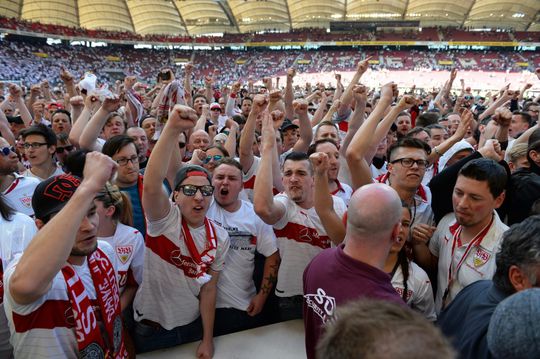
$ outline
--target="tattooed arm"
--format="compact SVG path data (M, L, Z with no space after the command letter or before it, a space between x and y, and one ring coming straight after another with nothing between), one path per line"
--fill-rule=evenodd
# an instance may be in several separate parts
M253 316L259 314L262 310L266 301L274 286L277 281L277 275L280 263L280 259L279 252L277 251L266 258L264 268L263 277L259 293L252 298L247 310L248 315Z

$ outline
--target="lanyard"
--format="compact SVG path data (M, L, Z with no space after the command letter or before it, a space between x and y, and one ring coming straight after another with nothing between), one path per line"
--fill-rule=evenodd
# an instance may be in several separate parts
M454 233L453 238L451 254L450 263L448 271L448 283L443 295L443 307L444 309L449 293L450 289L453 283L454 279L452 271L454 254L457 245L459 248L461 242L460 237L462 230L462 226L459 226ZM483 228L469 243L466 248L465 252L459 261L455 269L455 276L457 277L459 270L466 259L470 253L473 247L480 245L483 239L491 227L494 220L494 216L493 215L488 225Z
M206 263L204 263L202 257L206 256L208 252L216 248L215 239L215 230L207 218L205 216L204 222L206 234L206 239L208 244L201 254L197 249L192 236L185 220L182 221L182 230L184 235L185 241L189 251L190 255L194 262L198 265L202 265L206 266ZM210 227L212 227L212 233L210 233ZM214 259L212 257L210 261Z

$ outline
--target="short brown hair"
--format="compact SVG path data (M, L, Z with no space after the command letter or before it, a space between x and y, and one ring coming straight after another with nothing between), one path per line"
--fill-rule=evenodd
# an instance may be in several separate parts
M393 358L410 359L421 357L427 359L451 359L456 358L456 354L447 340L433 324L419 314L396 304L385 301L369 299L363 299L350 303L338 309L332 322L328 325L317 347L317 359L389 359Z

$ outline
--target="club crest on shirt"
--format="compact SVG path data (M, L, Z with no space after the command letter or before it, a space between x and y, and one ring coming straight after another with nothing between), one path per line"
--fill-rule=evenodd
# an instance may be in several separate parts
M20 202L27 208L31 208L31 204L32 198L31 196L22 196L24 197L20 197Z
M124 246L116 246L116 252L118 257L123 264L126 264L130 258L132 254L133 250L133 245L128 245Z
M473 263L475 267L479 267L487 263L491 256L491 254L481 248L478 248L473 258Z

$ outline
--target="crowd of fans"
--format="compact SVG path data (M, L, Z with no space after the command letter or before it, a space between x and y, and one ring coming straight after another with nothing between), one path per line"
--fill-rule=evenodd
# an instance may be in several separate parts
M176 67L177 61L191 61L194 65L194 79L201 79L205 76L213 74L214 69L219 69L220 75L216 80L220 86L239 80L246 80L276 75L283 76L289 67L296 67L301 73L350 72L354 71L356 59L361 55L371 57L373 70L411 70L436 71L454 68L469 71L519 72L525 70L533 71L540 63L540 56L539 52L519 51L498 52L493 50L479 51L453 50L447 51L415 50L361 49L332 49L276 51L267 49L251 49L246 51L220 50L212 51L202 50L196 51L144 49L137 49L115 46L88 48L84 46L34 44L28 42L5 40L0 42L0 80L20 81L26 85L38 82L42 79L49 79L52 85L58 81L54 75L62 66L69 67L78 78L83 76L86 71L93 71L101 80L110 81L129 75L134 75L142 81L149 84L154 83L156 74L163 67Z
M212 342L215 336L294 319L304 319L307 358L355 358L360 353L415 353L427 358L506 358L539 357L538 294L540 241L540 98L531 95L532 82L515 91L510 84L486 97L476 96L464 83L458 92L451 91L459 73L454 67L446 82L426 91L412 88L400 93L393 81L372 90L361 84L372 60L403 56L403 63L414 65L417 55L433 66L437 55L383 50L360 55L356 50L219 52L144 51L36 45L2 41L0 76L24 82L24 86L0 83L0 251L3 273L0 319L0 357L30 358L49 357L133 357L137 354L199 340L197 358L210 358L221 349ZM334 84L294 85L299 71L336 71ZM500 54L491 52L469 55L510 64L519 53ZM179 74L171 69L173 61L180 56L191 60ZM344 86L339 71L353 70L352 82ZM466 58L470 52L444 53L449 58ZM378 303L351 304L362 297L385 302ZM296 59L310 60L313 67L295 66ZM108 78L105 72L121 74L121 82ZM105 60L106 55L120 57L120 62ZM285 73L284 83L277 83L276 76ZM534 71L540 82L540 67Z
M289 32L276 32L271 29L264 33L225 34L221 36L189 36L154 34L142 35L134 32L108 31L104 30L79 28L59 25L47 24L12 18L0 17L0 28L30 32L88 39L140 41L170 43L196 43L201 44L224 43L269 42L308 42L349 41L480 41L498 41L509 42L517 40L527 42L540 42L540 34L536 32L514 32L506 30L500 32L488 31L469 31L465 29L437 28L424 28L420 30L382 30L364 29L352 32L334 32L330 33L321 28L309 28L295 29Z

